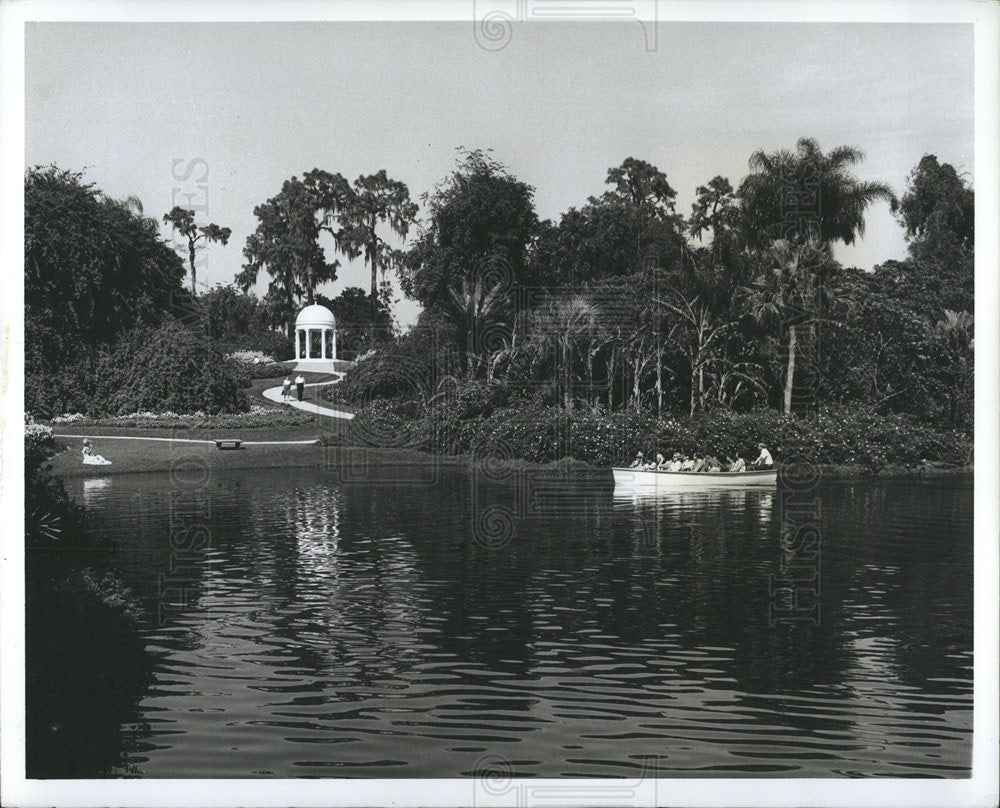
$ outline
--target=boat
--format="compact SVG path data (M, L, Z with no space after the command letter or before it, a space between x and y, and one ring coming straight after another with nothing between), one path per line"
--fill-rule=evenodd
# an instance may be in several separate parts
M650 470L620 467L614 467L613 471L616 490L660 492L684 488L727 487L736 488L748 486L776 486L778 473L776 468L735 472L705 472Z

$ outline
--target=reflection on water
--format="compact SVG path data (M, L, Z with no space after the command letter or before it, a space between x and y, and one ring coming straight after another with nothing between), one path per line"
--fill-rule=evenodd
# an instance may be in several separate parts
M146 649L157 661L139 704L140 719L120 732L126 763L117 773L161 777L283 776L446 777L472 774L486 755L503 757L514 774L526 776L633 776L652 767L662 776L747 776L967 776L971 739L972 497L968 482L829 483L821 487L820 622L770 620L770 580L782 562L780 494L770 490L685 491L658 497L616 497L608 480L582 477L522 490L446 471L438 481L338 485L316 470L239 472L220 476L198 490L174 491L167 475L123 477L81 490L97 527L118 539L115 560L146 603ZM475 539L474 507L495 506L517 516L515 535L500 546Z
M82 480L82 501L85 507L96 505L107 494L112 482L112 476L104 477L86 478Z

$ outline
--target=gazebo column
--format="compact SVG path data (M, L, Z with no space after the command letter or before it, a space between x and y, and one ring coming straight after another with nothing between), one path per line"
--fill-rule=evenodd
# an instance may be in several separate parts
M323 328L321 331L321 359L326 359L326 333L327 329Z
M311 329L306 328L305 333L305 340L306 354L305 358L310 360L311 356Z

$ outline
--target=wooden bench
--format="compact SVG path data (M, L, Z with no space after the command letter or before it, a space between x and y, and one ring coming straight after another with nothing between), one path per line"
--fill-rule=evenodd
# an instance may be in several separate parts
M237 450L241 448L242 441L239 439L221 439L223 440L215 439L215 443L218 450Z

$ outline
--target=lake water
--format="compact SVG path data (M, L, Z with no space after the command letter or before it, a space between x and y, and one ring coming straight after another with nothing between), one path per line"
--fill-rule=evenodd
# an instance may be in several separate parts
M68 482L69 493L86 503L96 530L117 545L108 558L141 596L146 610L140 696L112 729L114 755L102 775L164 777L457 777L498 770L512 776L915 776L960 777L969 775L972 715L972 480L824 481L791 499L776 490L690 492L652 499L615 498L610 476L517 473L513 484L494 469L474 476L459 469L418 468L357 475L355 483L319 469L130 475Z

